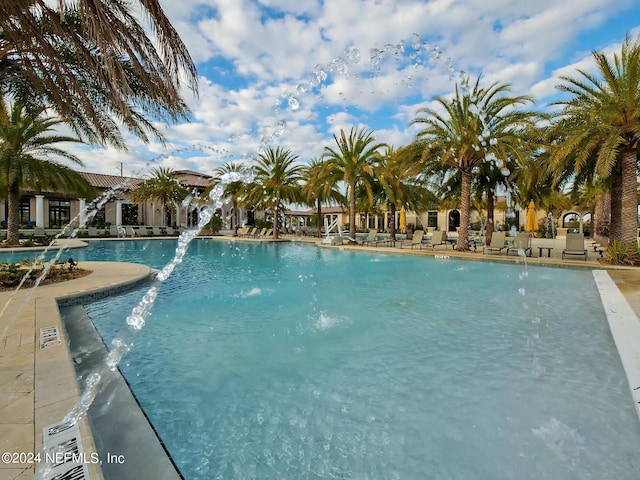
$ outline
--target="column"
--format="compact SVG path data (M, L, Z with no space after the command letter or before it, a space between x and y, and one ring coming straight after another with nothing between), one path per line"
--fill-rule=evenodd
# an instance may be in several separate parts
M86 206L86 199L84 198L80 198L78 199L79 203L79 226L80 228L84 228L86 224L87 217Z
M40 227L44 227L44 196L42 195L35 195L36 201L36 226Z
M117 199L116 204L116 226L120 227L122 224L122 201Z

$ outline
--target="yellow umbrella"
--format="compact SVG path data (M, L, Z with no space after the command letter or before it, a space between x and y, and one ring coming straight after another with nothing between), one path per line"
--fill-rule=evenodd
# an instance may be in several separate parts
M399 227L401 231L407 230L406 229L406 212L404 207L402 207L400 213Z
M539 228L538 223L536 217L536 212L535 205L533 200L531 200L528 208L525 225L525 230L531 232L535 231Z

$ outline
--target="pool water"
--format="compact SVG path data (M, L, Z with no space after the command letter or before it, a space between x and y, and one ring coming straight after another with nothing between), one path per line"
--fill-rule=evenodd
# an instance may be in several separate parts
M640 426L591 271L342 251L291 244L226 243L201 240L193 242L183 263L161 287L152 313L120 368L186 479L555 479L637 479L640 468ZM172 258L176 241L101 242L72 254L80 260L136 261L160 268ZM125 319L145 291L138 291L86 307L107 344L118 334L128 335Z

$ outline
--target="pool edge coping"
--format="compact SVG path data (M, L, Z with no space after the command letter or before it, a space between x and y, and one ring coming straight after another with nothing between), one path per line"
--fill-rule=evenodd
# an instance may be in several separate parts
M593 270L592 274L596 283L612 335L625 372L638 418L640 419L640 345L636 342L640 337L640 322L634 310L606 270Z

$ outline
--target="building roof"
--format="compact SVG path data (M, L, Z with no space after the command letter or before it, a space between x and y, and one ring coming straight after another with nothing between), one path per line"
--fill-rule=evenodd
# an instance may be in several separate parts
M174 173L177 178L182 184L187 185L193 187L207 187L210 183L210 181L213 177L210 175L190 170L175 170Z
M86 172L79 172L94 188L101 189L111 189L118 186L124 186L125 190L129 190L145 181L139 178L110 175Z
M342 206L322 206L321 211L322 214L333 214L346 213L346 208ZM286 215L297 216L312 216L317 213L317 209L312 209L303 211L295 210L287 210L283 213Z

